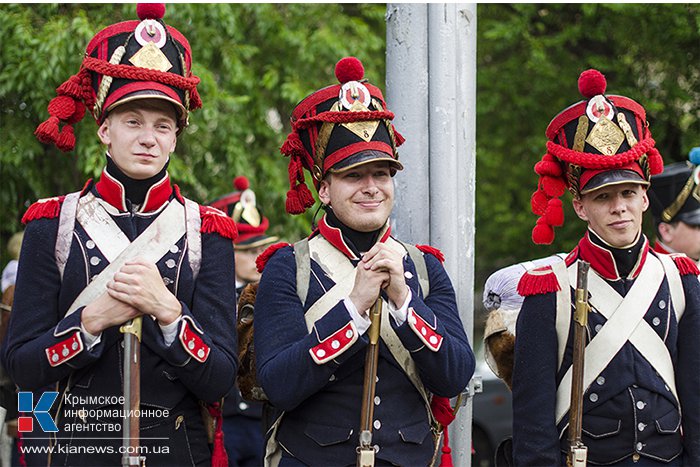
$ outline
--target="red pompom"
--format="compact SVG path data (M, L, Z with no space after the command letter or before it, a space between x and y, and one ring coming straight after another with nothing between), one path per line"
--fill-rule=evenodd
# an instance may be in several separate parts
M70 117L75 113L76 109L75 101L71 97L67 96L58 96L53 98L48 105L48 110L50 115L55 116L62 120L66 120Z
M445 259L444 254L438 249L429 245L415 245L419 250L426 254L430 254L434 256L442 263L444 263Z
M564 221L564 216L562 200L558 198L554 198L549 200L547 207L544 214L544 217L547 223L552 226L562 226Z
M545 193L541 190L537 190L532 194L531 199L531 204L532 212L537 215L540 216L544 214L547 206L548 199Z
M562 179L558 177L542 176L540 179L541 185L541 189L545 192L548 197L553 198L557 198L563 195L566 190L566 182Z
M73 150L75 146L76 141L72 125L65 125L62 129L55 142L57 148L63 152L69 152Z
M548 225L544 219L540 218L537 222L537 225L533 228L532 233L532 239L535 244L550 244L553 242L555 235L552 226Z
M354 57L346 57L337 62L335 69L335 76L341 84L351 81L360 81L364 76L364 68L360 60Z
M597 95L600 95L605 93L607 83L603 74L597 70L593 69L589 69L581 73L578 83L579 92L586 98L591 98Z
M268 248L256 258L256 265L258 272L262 273L267 262L273 256L276 251L280 249L292 245L285 242L281 242L272 245Z
M35 131L35 135L39 141L45 144L51 144L55 142L58 137L59 133L58 126L59 121L57 117L51 116L50 118L40 124Z
M72 125L82 120L85 114L86 108L82 101L74 101L75 107L74 113L70 117L65 120L67 124Z
M539 175L546 175L555 177L559 177L563 174L563 170L560 163L552 156L548 154L546 154L541 161L535 164L534 171ZM545 156L550 156L549 158Z
M239 191L243 191L249 188L249 180L244 176L238 176L234 178L233 183L235 190Z
M137 15L141 20L150 19L160 19L164 16L166 7L164 3L138 3L137 6Z

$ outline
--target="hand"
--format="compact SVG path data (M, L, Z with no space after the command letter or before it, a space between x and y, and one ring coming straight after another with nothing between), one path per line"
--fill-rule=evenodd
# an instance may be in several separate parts
M135 308L144 314L156 317L160 325L168 325L177 319L182 313L182 307L177 298L166 288L159 271L155 265L140 258L128 262L114 275L113 280L107 284L107 292L111 297Z
M386 291L388 297L396 307L401 307L407 298L408 290L405 280L403 262L404 255L402 253L392 249L384 243L377 243L364 255L357 269L364 269L374 271L383 271L389 274L389 281L382 284L382 288Z
M142 314L135 308L123 302L111 297L108 293L104 293L99 297L84 308L81 315L81 323L86 331L93 335L98 335L104 330L113 326L120 325Z
M362 267L362 262L356 269L355 283L352 290L348 297L353 303L360 314L366 316L369 309L376 301L379 296L382 286L390 280L389 273L383 270L373 270Z

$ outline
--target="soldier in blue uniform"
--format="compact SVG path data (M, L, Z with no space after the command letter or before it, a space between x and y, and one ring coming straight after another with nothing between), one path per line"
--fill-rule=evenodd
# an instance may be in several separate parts
M213 201L210 205L224 212L235 221L238 232L238 236L234 242L236 287L237 297L240 298L242 290L246 285L260 281L260 274L257 270L256 259L267 247L277 241L279 237L266 235L270 223L257 207L255 192L250 189L248 179L242 175L234 179L235 191L227 194ZM263 414L267 415L270 407L259 401L245 400L236 386L223 403L223 424L224 438L230 467L247 466L259 466L263 465L264 445L264 433Z
M583 381L582 440L588 449L588 465L700 465L700 291L697 266L686 256L655 254L642 232L642 216L650 204L646 192L651 175L660 173L664 165L651 137L643 107L628 97L605 94L606 80L597 70L587 70L579 77L579 89L585 100L569 107L554 118L547 128L547 153L534 169L540 176L537 192L532 197L533 212L540 216L532 235L535 243L552 243L553 227L564 223L560 197L567 187L573 194L573 207L578 217L587 223L587 231L565 261L530 271L522 277L517 290L525 299L517 320L513 380L513 458L517 466L563 465L568 450L567 433L570 405L573 325L571 320L578 259L591 263L588 278L588 320Z
M689 161L679 162L667 165L662 173L652 178L652 185L649 190L650 204L656 230L656 240L654 244L654 250L663 253L684 253L696 262L700 267L700 147L695 147L689 154Z
M268 461L273 465L356 465L362 406L369 309L380 297L384 303L376 380L366 382L375 385L375 397L368 402L373 408L371 449L377 465L430 465L436 450L432 405L461 393L474 371L474 357L457 310L453 288L442 264L441 252L425 245L422 251L393 239L388 221L394 202L393 174L402 168L395 148L403 141L394 128L380 90L363 79L364 69L358 59L347 57L336 64L336 76L341 83L318 90L299 103L292 114L292 130L281 151L290 158L289 169L291 188L287 195L287 212L299 214L315 202L304 182L303 167L310 171L326 212L309 238L292 246L285 244L272 245L258 260L263 271L256 302L254 339L258 379L272 404L284 412L268 435Z
M34 431L22 433L24 447L48 443L54 453L25 453L28 465L121 465L124 338L119 326L134 317L142 317L140 356L140 443L143 448L127 461L132 466L144 455L148 465L209 465L213 459L201 403L214 404L232 389L237 368L235 322L234 255L235 223L219 210L198 205L182 196L166 172L179 135L187 125L189 111L202 106L196 88L199 79L191 74L191 50L183 35L163 22L163 4L140 4L137 10L141 21L127 21L104 28L88 45L81 71L58 88L58 96L48 105L51 118L37 129L38 138L70 151L74 143L71 126L82 118L86 105L98 122L98 136L107 148L106 167L97 181L89 181L79 193L37 201L25 214L26 231L19 266L14 306L7 339L3 349L3 364L21 391L33 391L35 403L46 389L60 393L51 410L59 432L42 434L34 422ZM214 450L220 456L223 444Z

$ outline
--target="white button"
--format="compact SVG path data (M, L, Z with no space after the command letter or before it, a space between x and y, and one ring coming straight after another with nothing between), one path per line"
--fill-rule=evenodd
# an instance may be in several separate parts
M375 396L374 400L374 404L378 406L379 404L380 406L381 400L379 396Z
M59 360L59 358L58 354L54 353L51 358L52 361L55 362Z
M248 408L248 404L244 402L240 402L239 405L239 409L242 410L246 410Z
M62 356L65 357L69 355L69 351L65 346L62 351Z
M427 335L427 330L424 326L422 329L421 327L421 333L423 336Z
M95 242L91 240L87 240L86 243L86 247L89 249L93 249L95 246Z
M340 342L337 340L333 340L331 344L331 347L334 349L338 349L340 346Z
M658 326L659 325L661 321L659 317L654 317L652 321L652 322L654 326Z
M405 278L410 279L414 276L413 275L410 271L406 271L404 274Z
M168 259L165 263L165 265L169 268L174 268L176 264L175 260L171 259Z
M381 450L380 449L379 445L375 445L373 446L375 453L377 453Z
M603 386L605 382L605 378L603 376L599 376L596 380L597 384Z
M596 403L598 399L598 395L595 393L591 393L589 396L590 401Z
M645 408L646 404L642 401L638 401L636 404L636 405L639 410L643 410Z
M417 319L415 315L410 315L409 317L411 324L416 325L417 323Z
M174 254L178 253L179 251L179 249L177 245L173 245L170 249L170 252Z
M665 309L666 305L666 302L663 300L662 299L659 303L659 308L661 309Z
M638 442L636 445L636 447L637 451L641 451L642 450L644 445L642 444L644 443Z
M335 375L331 375L329 379L330 382L331 380L331 382L336 380L336 379Z
M93 275L92 277L91 275L90 282L91 282L97 278L99 276L97 275Z
M318 349L316 353L317 357L322 358L326 355L326 352L322 349Z
M200 348L197 353L197 354L200 359L203 358L204 358L205 352L204 350Z
M73 342L71 346L72 350L77 350L78 348L78 344L77 342Z
M670 389L668 385L666 384L664 385L666 390L669 391L670 391Z
M639 422L637 427L640 432L645 430L644 429L646 428L646 424Z
M190 340L187 345L190 350L193 350L195 346L194 340Z
M380 382L379 381L379 377L377 375L376 377L376 383Z
M436 336L432 336L429 338L429 342L433 345L437 345L438 341L438 338Z
M94 256L90 258L90 264L94 266L97 266L100 262L101 261L99 257Z
M345 337L349 339L353 337L353 331L351 330L347 330L345 335L347 336Z
M380 420L375 420L373 424L374 428L377 430L379 430L381 428L381 424Z
M595 329L596 332L599 332L601 330L602 326L601 324L597 324L594 329Z

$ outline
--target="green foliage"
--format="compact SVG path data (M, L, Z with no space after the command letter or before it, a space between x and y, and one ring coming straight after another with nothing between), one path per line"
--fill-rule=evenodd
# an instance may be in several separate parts
M537 178L532 168L545 152L545 130L550 120L563 109L581 99L577 87L578 76L584 69L597 68L607 76L607 93L624 95L636 100L646 108L652 133L666 162L686 159L690 148L699 144L700 126L700 7L696 5L668 4L478 4L477 85L477 180L476 283L481 285L488 274L508 264L572 249L585 227L570 207L570 195L564 195L565 226L556 230L556 239L551 246L536 246L529 238L537 216L530 211L530 195L535 190Z
M385 6L380 4L168 4L164 20L185 34L193 48L194 73L202 79L199 88L204 108L192 113L188 129L181 135L169 169L184 195L200 202L210 201L233 190L232 179L238 175L247 175L264 214L271 219L271 233L293 241L309 232L311 216L287 216L283 207L288 186L287 163L278 150L289 131L289 116L294 106L311 91L336 82L333 69L338 59L349 54L359 57L365 65L368 80L382 84L385 71ZM32 131L49 116L45 107L55 95L55 88L78 71L87 43L100 29L116 22L136 19L135 4L36 4L32 5L0 4L0 109L2 136L0 140L0 207L0 235L4 240L21 227L20 219L28 206L37 199L78 190L87 178L99 176L104 164L104 151L96 136L96 126L89 114L76 127L77 148L68 155L37 142Z

